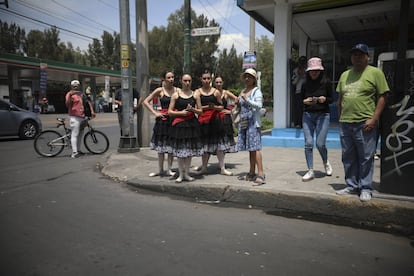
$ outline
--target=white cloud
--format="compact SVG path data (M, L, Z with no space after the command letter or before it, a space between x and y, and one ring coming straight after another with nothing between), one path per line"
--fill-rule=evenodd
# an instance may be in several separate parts
M203 14L209 18L209 19L213 19L217 21L227 20L231 20L231 18L235 16L239 16L243 12L236 6L236 1L232 0L219 0L217 1L212 0L208 1L195 1L191 4L191 8L195 11L197 15Z
M249 38L246 36L240 33L235 33L233 34L221 34L219 41L218 39L219 50L224 50L222 49L227 48L229 51L231 48L233 44L238 54L243 53L248 50L249 44Z

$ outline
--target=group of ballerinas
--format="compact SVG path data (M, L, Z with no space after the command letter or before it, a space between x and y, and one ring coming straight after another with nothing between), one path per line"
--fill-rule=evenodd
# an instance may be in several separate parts
M201 157L202 164L193 168L194 172L199 175L207 174L210 155L216 155L220 166L220 173L229 177L234 174L225 167L225 154L242 150L254 150L254 160L250 154L250 170L247 176L239 179L253 181L258 185L264 184L263 167L260 154L255 153L261 150L261 142L258 149L249 148L248 142L237 145L234 139L234 131L231 116L231 109L240 101L246 103L245 94L247 87L243 90L239 98L229 91L223 89L223 79L219 76L214 79L215 88L211 86L212 76L210 72L204 72L201 77L202 86L194 91L191 90L192 76L185 73L181 78L181 88L174 87L174 73L170 71L163 75L163 85L152 92L143 102L144 106L155 116L155 121L150 148L158 152L158 172L152 172L148 176L178 176L175 180L178 183L195 180L190 174L192 157ZM173 157L177 157L178 174L172 170ZM161 109L154 108L151 103L155 98L159 99ZM239 128L239 136L244 133L244 138L248 137L246 130ZM165 155L168 155L168 170L164 170ZM259 168L257 178L252 179L248 177L255 175L255 165ZM247 73L243 73L241 78L243 82L243 76Z

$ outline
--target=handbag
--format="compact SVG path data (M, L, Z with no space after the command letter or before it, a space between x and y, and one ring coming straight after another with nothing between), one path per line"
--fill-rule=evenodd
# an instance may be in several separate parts
M240 104L237 104L231 111L231 116L234 126L238 127L236 126L239 124L240 120L240 114L241 108Z
M247 118L242 118L240 121L240 129L244 130L248 128L249 119Z

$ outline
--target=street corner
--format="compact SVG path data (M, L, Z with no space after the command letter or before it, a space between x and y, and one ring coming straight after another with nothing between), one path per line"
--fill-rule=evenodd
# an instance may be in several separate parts
M101 173L104 175L120 181L127 181L138 176L142 170L141 169L146 166L151 167L150 161L146 161L138 154L141 152L133 153L125 153L111 152L108 156L106 161L102 168Z

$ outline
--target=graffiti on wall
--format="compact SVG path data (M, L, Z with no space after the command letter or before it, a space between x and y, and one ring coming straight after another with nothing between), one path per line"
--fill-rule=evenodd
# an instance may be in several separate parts
M414 165L414 160L403 161L403 163L400 163L401 160L405 160L407 158L401 158L406 155L410 155L414 149L411 136L409 135L414 128L414 122L413 118L414 112L414 107L411 100L412 99L411 95L406 95L401 102L389 107L391 110L396 109L395 116L396 114L397 120L392 125L389 134L385 138L385 146L389 153L388 156L384 156L383 159L386 162L392 162L394 165L392 169L382 174L385 178L395 173L402 176L402 168L410 165ZM411 103L411 106L408 104Z
M414 83L414 59L407 59L404 64L398 63L395 60L384 62L383 70L391 91L389 99L389 105L384 111L381 117L381 178L381 191L397 194L414 195L414 186L412 180L414 177ZM397 66L404 66L404 80L405 84L403 89L398 89L396 83L397 79L395 75Z

